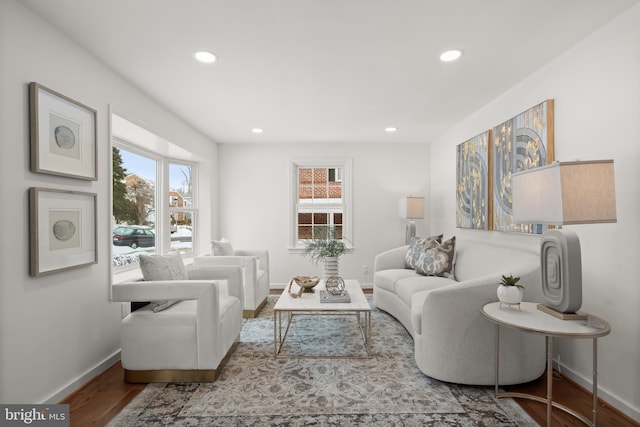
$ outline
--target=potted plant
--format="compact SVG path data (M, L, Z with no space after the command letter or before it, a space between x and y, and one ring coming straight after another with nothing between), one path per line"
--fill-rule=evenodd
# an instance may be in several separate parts
M351 248L347 247L344 240L338 237L337 233L334 227L318 227L314 232L314 238L306 242L303 256L310 258L311 262L317 265L322 261L324 264L324 279L333 276L338 276L338 261L340 256L351 252Z
M497 295L500 302L507 304L518 304L522 302L523 298L523 291L524 287L518 283L521 277L515 277L512 275L506 276L502 274L502 278L498 287L497 291Z

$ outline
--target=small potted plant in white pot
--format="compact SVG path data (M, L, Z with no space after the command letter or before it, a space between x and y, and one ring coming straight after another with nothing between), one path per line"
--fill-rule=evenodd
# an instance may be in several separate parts
M497 289L497 295L500 302L503 303L513 305L520 304L523 299L523 291L524 287L518 283L521 277L515 277L512 275L507 276L503 275L499 285Z

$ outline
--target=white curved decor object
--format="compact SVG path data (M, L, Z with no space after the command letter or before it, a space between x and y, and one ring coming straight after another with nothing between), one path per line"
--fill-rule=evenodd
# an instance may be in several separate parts
M543 233L540 246L541 260L542 291L547 301L546 306L562 313L574 313L580 309L582 301L581 249L578 236L573 231L566 229L552 229Z

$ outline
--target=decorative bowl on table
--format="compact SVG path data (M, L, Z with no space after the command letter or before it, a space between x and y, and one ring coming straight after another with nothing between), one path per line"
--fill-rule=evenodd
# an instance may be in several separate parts
M313 288L319 283L318 277L314 276L296 276L291 279L289 284L289 288L288 293L293 297L301 297L302 293L309 292L314 292ZM298 286L300 290L296 293L292 293L291 288L294 281Z

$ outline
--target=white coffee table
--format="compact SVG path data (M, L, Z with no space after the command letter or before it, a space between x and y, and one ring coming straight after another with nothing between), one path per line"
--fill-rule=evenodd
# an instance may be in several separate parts
M345 287L351 298L351 303L320 303L320 290L325 289L325 283L322 279L312 293L303 293L301 297L295 298L290 295L288 285L283 291L274 307L274 357L304 357L327 358L331 357L354 358L371 358L370 347L371 325L371 308L357 280L345 280ZM358 355L321 356L317 355L300 355L290 356L280 353L293 319L297 315L352 315L356 317L365 346L366 356ZM298 289L294 282L291 291L297 293ZM283 314L286 320L283 334Z

